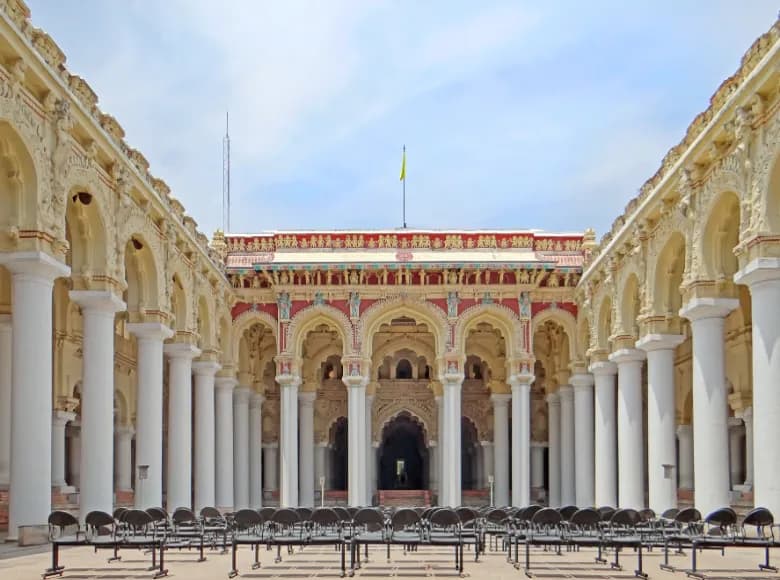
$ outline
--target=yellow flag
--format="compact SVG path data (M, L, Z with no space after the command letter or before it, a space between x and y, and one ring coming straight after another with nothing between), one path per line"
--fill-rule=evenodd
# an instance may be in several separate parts
M404 181L406 176L406 155L405 148L404 146L402 157L402 163L400 173L400 181Z

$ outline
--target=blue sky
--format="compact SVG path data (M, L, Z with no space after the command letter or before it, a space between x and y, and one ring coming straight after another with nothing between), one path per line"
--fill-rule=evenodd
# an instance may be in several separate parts
M225 111L231 112L233 232L315 228L392 228L401 224L400 154L403 143L408 149L407 220L410 227L463 228L528 228L575 231L594 226L600 237L682 134L723 79L735 71L743 52L777 17L777 1L562 1L550 2L431 0L275 1L152 0L106 1L28 0L34 24L47 30L68 56L68 70L85 78L100 97L100 106L123 124L129 144L145 153L154 174L164 179L207 235L221 226L222 141Z

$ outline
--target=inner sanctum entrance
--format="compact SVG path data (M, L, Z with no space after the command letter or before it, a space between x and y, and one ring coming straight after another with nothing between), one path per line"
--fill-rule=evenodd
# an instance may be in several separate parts
M422 425L417 420L407 413L402 413L387 424L383 430L379 453L379 489L386 490L417 490L428 489L428 463L429 459Z

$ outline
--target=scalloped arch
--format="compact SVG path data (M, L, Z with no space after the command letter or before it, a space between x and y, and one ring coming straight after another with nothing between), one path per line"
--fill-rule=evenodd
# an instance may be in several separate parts
M434 337L435 349L437 358L443 356L446 346L447 328L448 324L444 312L438 307L425 300L414 300L401 297L380 301L372 305L362 314L358 327L358 335L361 348L361 353L365 358L370 358L373 336L381 325L401 315L409 315L417 321L425 323Z
M569 353L574 353L578 352L577 326L575 317L567 311L562 309L558 309L546 308L533 317L532 322L532 336L541 324L549 320L555 321L561 325L566 333L569 341Z
M330 305L313 305L305 308L296 314L291 321L287 330L287 352L291 353L298 357L302 355L303 343L308 332L318 324L325 323L335 326L342 340L343 355L347 356L353 354L353 328L351 323L344 313Z
M421 425L426 445L432 439L431 434L437 432L431 428L437 427L435 420L431 417L426 418L427 412L421 407L408 402L400 403L386 406L376 418L372 425L372 442L378 441L387 426L394 420L403 414L407 414L414 420Z
M232 351L236 357L239 353L240 341L245 331L256 323L260 323L270 328L275 340L277 337L277 320L267 312L247 310L236 317L233 321L233 330ZM235 361L236 365L239 362Z
M519 343L518 336L520 331L519 320L512 310L505 306L497 304L481 304L470 307L459 316L455 329L455 348L460 352L465 352L465 340L468 330L479 323L486 322L499 329L506 343L506 354L510 358L518 354L516 348Z

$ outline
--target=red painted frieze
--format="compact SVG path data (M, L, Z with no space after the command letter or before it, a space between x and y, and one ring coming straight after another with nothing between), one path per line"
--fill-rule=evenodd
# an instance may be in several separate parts
M577 316L577 307L576 303L570 302L534 302L532 305L532 315L535 316L544 310L553 309L563 310L571 314L575 317Z
M243 302L238 302L232 307L231 312L232 317L234 320L240 315L249 310L253 309L257 311L266 313L272 316L273 318L278 319L278 306L274 303L256 303L252 304Z

